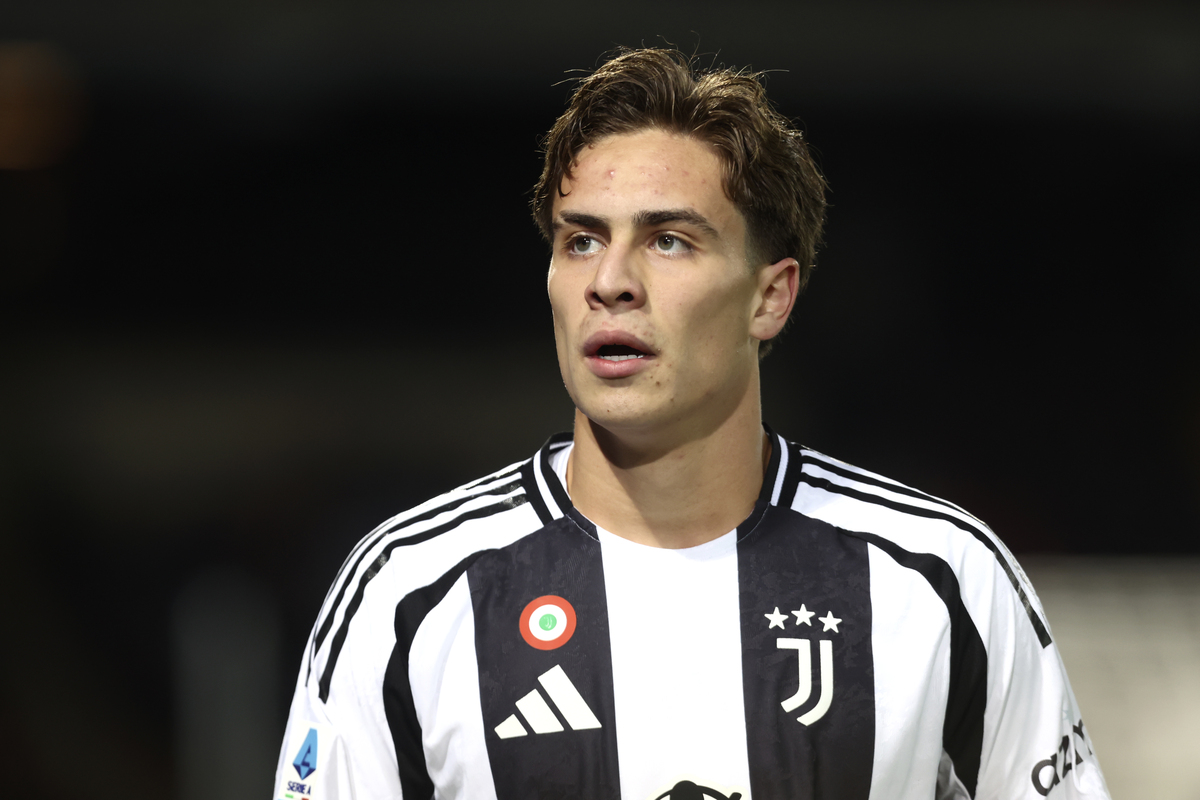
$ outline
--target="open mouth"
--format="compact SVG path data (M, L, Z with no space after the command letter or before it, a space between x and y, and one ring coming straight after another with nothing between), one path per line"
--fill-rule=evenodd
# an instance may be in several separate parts
M604 360L615 362L642 358L646 356L647 354L634 348L624 345L604 345L598 349L596 356Z

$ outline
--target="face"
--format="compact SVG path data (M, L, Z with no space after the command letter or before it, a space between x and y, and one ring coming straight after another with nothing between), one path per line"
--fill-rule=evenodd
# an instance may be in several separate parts
M560 366L566 387L580 413L612 432L711 429L753 394L757 403L757 344L775 334L785 319L763 321L773 268L752 269L748 261L745 220L723 191L720 160L708 146L688 137L651 130L609 137L580 152L554 206L554 239L548 282Z

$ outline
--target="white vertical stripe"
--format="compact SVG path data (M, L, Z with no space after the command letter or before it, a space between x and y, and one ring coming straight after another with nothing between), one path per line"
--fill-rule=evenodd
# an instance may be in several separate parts
M480 800L496 800L496 794L485 738L493 735L494 720L484 721L478 687L479 681L472 602L466 574L455 582L441 603L432 609L418 629L409 658L409 676L429 774L436 787L457 787L462 796ZM362 742L347 740L353 758L361 758ZM387 721L380 702L370 706L385 726ZM393 625L394 609L391 617L379 621L377 629ZM393 753L383 763L392 763L391 775L397 775ZM397 796L373 792L369 796ZM473 691L464 691L463 686L472 687ZM388 749L394 750L389 736Z
M742 678L742 657L736 531L697 547L671 550L642 546L599 529L609 616L621 797L633 799L656 798L684 779L712 787L728 796L735 792L750 800L746 728Z
M943 717L948 696L950 629L945 605L919 573L901 566L881 550L869 544L870 590L872 601L872 644L874 671L876 731L870 800L927 800L935 795L936 770L930 768L941 761Z
M539 734L563 731L563 727L538 691L535 689L516 701L516 706L534 731Z
M601 724L560 665L556 666L538 678L553 702L573 730L601 728Z

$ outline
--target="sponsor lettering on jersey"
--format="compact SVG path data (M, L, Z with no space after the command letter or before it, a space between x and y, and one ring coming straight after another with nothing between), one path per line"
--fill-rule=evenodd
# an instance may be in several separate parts
M776 639L776 648L782 650L794 650L797 654L797 691L780 702L784 712L791 713L807 703L812 693L813 672L812 665L812 640L782 636ZM816 704L796 719L802 724L808 727L824 717L832 703L834 688L834 671L833 640L821 638L818 642L819 659L820 691ZM763 614L769 623L768 629L777 628L786 631L785 625L790 618L776 606L772 612ZM794 627L805 625L812 628L812 618L816 612L807 610L806 605L801 603L800 609L790 612L797 618ZM822 632L840 633L838 626L843 620L834 616L831 611L827 611L826 616L817 618L823 625Z
M517 710L535 734L544 734L564 731L559 715L572 730L599 729L601 724L560 665L557 665L537 678L549 700L536 688L516 701ZM516 714L511 714L493 729L501 740L528 735L528 731ZM551 707L550 702L557 708L558 716Z
M570 640L576 628L576 613L571 603L561 597L554 595L546 595L537 598L528 603L522 613L519 626L521 635L530 646L540 650L550 650L559 648Z
M1084 763L1084 758L1079 752L1078 743L1082 743L1086 748L1089 756L1093 755L1082 720L1080 718L1078 723L1072 726L1072 733L1063 736L1057 750L1047 758L1036 763L1031 772L1031 780L1036 791L1042 796L1048 796L1053 788L1066 779L1068 772Z

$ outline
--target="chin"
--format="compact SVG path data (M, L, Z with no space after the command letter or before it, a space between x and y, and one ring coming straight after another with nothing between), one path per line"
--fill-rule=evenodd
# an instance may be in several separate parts
M661 409L647 407L640 403L620 402L608 404L601 402L586 402L582 404L576 401L577 410L594 425L613 432L641 430L654 427L664 421Z

